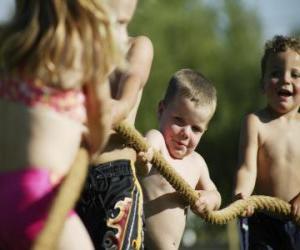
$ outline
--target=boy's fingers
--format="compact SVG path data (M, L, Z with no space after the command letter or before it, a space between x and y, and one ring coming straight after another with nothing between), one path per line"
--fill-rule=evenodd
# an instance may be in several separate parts
M249 217L253 215L255 211L253 206L247 206L243 212L242 212L241 216L244 217Z
M142 157L145 155L145 154L146 153L142 151L137 154Z
M206 207L205 204L203 204L195 206L195 210L200 213L202 213L206 211Z
M241 215L243 217L249 217L247 215L247 211L243 211Z
M154 153L154 151L152 147L149 147L148 151L145 153L145 155L148 161L151 161L153 157Z

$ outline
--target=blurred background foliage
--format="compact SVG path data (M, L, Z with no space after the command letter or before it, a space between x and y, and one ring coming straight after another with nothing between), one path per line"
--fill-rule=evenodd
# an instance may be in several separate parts
M190 68L200 71L215 84L218 92L218 105L216 113L207 132L201 141L197 150L206 160L212 177L222 196L223 206L230 203L237 160L239 131L242 118L247 113L255 110L262 105L263 96L259 85L260 69L260 59L263 50L262 31L262 26L256 11L248 8L240 1L235 0L217 1L213 5L209 1L189 0L140 0L137 11L129 29L132 36L139 35L146 35L152 40L154 48L154 59L149 81L146 86L136 122L137 129L143 133L149 129L157 127L156 112L158 101L162 98L168 82L172 74L180 68ZM187 231L181 249L237 249L232 244L232 239L236 239L237 232L230 230L231 226L210 225L190 215L188 221Z

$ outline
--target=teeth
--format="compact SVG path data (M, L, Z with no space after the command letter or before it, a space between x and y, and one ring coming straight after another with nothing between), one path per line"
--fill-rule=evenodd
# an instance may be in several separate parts
M278 91L279 96L280 95L284 95L289 96L293 94L288 90L282 89Z

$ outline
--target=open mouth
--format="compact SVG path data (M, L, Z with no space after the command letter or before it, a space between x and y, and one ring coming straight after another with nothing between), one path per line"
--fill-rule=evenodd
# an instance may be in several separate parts
M279 96L286 97L292 96L293 93L290 91L286 89L281 89L277 91L277 93Z

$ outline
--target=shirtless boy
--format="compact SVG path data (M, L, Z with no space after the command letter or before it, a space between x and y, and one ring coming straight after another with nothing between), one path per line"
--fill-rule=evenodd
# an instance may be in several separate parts
M176 72L171 79L166 93L164 98L159 104L158 112L159 120L159 130L150 130L146 135L147 140L153 148L161 152L170 165L185 179L190 186L196 189L199 193L200 198L193 210L197 213L202 213L207 210L211 210L219 208L221 202L221 198L214 184L210 178L207 166L202 156L198 153L195 150L209 123L215 111L217 102L216 91L214 87L203 75L190 69L183 69ZM187 206L179 195L167 181L149 164L145 164L146 170L146 176L141 178L141 182L144 193L144 205L146 220L145 245L147 249L178 249L184 231L186 220ZM151 151L140 155L142 161L146 159L151 160Z
M141 189L135 174L134 163L136 159L136 152L132 149L125 146L126 142L111 129L107 145L100 154L93 155L87 183L77 208L79 214L88 230L96 249L143 249L142 194ZM128 37L127 30L127 26L133 15L137 1L135 0L114 0L109 2L117 10L117 25L119 25L119 31L120 39L124 41L128 44L128 50L127 54L128 64L128 68L124 71L115 70L110 77L111 105L112 112L110 114L114 124L126 119L132 125L134 125L137 110L141 100L143 89L147 81L152 63L153 49L151 41L146 36Z
M264 55L261 62L262 76L262 86L267 102L266 107L256 112L247 115L243 123L241 130L239 160L239 168L237 175L235 194L237 198L246 198L251 195L253 191L257 194L277 197L290 203L292 210L291 216L300 215L300 118L299 110L300 102L300 40L292 37L276 36L266 43ZM241 220L243 243L244 249L300 249L300 229L290 221L286 221L261 213L257 213L249 218ZM253 214L252 207L245 211L248 216Z

